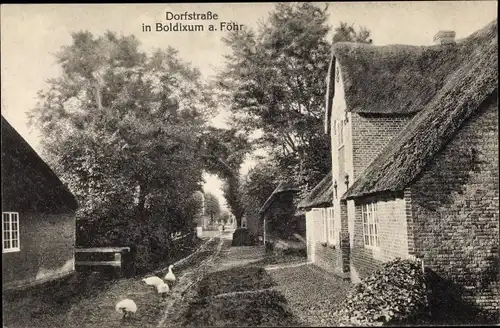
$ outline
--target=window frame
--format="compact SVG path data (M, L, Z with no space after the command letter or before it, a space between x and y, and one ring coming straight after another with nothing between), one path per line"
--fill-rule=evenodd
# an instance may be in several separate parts
M344 129L345 121L343 120L339 120L338 123L338 127L336 131L337 135L337 149L344 147L345 141L345 133Z
M328 223L327 212L325 208L321 208L320 213L321 213L322 229L322 238L321 242L326 246L328 243Z
M337 230L338 230L335 223L335 211L333 205L332 207L328 207L326 208L328 224L328 243L331 247L332 246L338 245Z
M361 214L363 230L363 243L365 248L374 249L378 250L380 248L379 223L377 209L377 202L370 202L372 203L361 204Z
M20 241L19 216L19 212L2 212L2 253L11 253L20 251ZM6 240L5 236L5 232L8 232L9 236ZM15 240L17 242L17 246L15 248L13 245ZM17 233L16 238L13 238L13 233L15 232ZM9 225L7 231L5 228L6 223ZM8 241L8 246L6 249L5 244ZM16 226L14 230L13 228L14 222ZM8 219L6 222L5 220L7 214ZM12 219L15 215L15 220Z

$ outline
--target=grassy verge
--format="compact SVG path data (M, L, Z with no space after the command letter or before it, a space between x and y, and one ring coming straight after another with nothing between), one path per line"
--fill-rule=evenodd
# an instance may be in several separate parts
M199 289L199 297L205 297L212 296L225 293L246 291L269 288L275 285L271 278L263 268L252 266L250 267L237 267L227 270L214 272L208 275L200 282Z
M283 295L276 291L272 290L267 290L262 292L253 294L237 294L229 298L205 298L191 303L187 313L186 312L184 326L191 327L207 327L211 326L224 327L247 326L298 326L297 320L287 309L286 300Z
M75 273L70 276L53 282L16 292L4 293L3 298L3 308L4 326L11 328L30 328L53 327L57 328L76 327L152 327L156 326L164 306L155 290L144 284L139 277L128 279L110 279L100 273ZM133 299L137 303L138 311L130 320L125 322L121 320L121 314L115 312L115 304L125 298ZM202 240L196 240L192 245L187 245L164 263L165 266L178 260L192 253ZM186 262L176 268L176 274L181 273L187 266L202 260L208 251L196 254Z
M214 272L206 276L199 284L197 297L189 305L183 315L184 321L181 326L194 327L201 327L212 326L223 327L246 326L295 326L299 325L296 317L289 312L286 298L279 292L271 288L276 284L262 267L249 266L251 267L238 267L227 270Z

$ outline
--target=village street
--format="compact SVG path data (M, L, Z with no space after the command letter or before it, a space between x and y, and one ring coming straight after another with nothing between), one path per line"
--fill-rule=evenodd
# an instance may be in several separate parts
M497 4L492 1L420 1L400 4L290 2L233 4L77 5L2 5L2 79L1 124L3 328L241 327L298 326L381 326L489 324L500 322L500 249L498 135L498 43Z
M190 326L296 326L301 325L329 326L336 322L329 316L334 305L343 298L348 284L335 279L302 262L278 265L269 263L261 246L231 247L232 232L206 231L203 236L203 242L191 255L177 262L175 267L178 281L164 301L138 277L128 279L104 280L100 276L88 277L78 282L84 285L83 290L70 292L76 281L68 280L45 290L27 290L23 296L4 299L4 327L93 327L167 327ZM123 298L130 298L136 302L138 310L130 319L124 321L114 308L116 301ZM166 270L155 272L162 278Z

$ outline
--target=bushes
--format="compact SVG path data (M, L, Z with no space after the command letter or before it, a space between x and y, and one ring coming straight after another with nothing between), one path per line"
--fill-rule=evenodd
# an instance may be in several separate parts
M352 287L340 310L335 313L342 325L380 326L386 324L406 324L414 322L423 316L427 307L425 279L420 266L417 262L406 260L397 259L390 262L384 263L381 269Z
M252 245L252 241L249 234L248 230L245 228L237 228L233 233L232 246L250 246Z
M180 255L178 254L183 252L183 246L189 246L193 243L193 238L187 238L172 242L170 236L170 232L178 230L168 225L169 219L159 220L152 218L146 218L138 221L136 216L125 213L120 216L110 219L102 218L91 221L89 220L83 220L77 221L77 247L109 247L126 246L131 247L134 259L134 263L137 273L144 273L156 269L165 261L170 261Z

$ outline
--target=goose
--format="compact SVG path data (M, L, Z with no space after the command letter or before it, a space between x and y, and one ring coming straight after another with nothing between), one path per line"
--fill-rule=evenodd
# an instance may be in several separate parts
M133 300L129 299L125 299L123 300L122 300L116 304L115 308L118 313L123 313L123 319L124 319L129 316L130 316L131 313L135 313L137 310L137 306L135 302Z
M160 278L156 276L153 276L149 277L142 279L147 285L156 286L163 284L164 284L164 281Z
M170 290L168 284L164 283L160 285L156 285L157 290L158 292L164 300L166 298L167 294Z
M168 273L165 275L164 279L168 282L173 283L171 284L175 283L176 279L176 278L173 272L172 271L173 265L170 265L168 269Z

